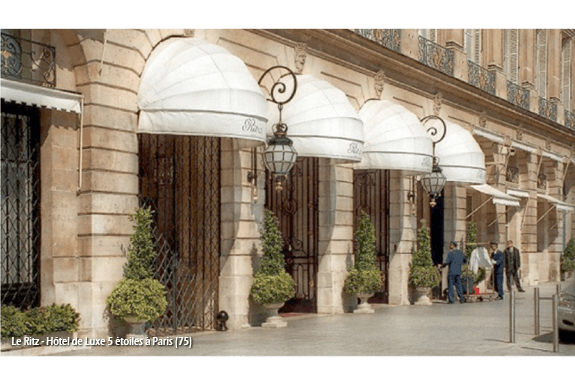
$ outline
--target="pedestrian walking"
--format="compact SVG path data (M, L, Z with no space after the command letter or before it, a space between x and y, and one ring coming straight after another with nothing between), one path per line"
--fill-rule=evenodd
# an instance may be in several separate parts
M514 280L517 288L521 293L525 291L521 286L518 274L521 265L520 254L519 250L513 246L513 241L508 239L507 243L507 247L504 252L505 260L505 269L507 285L509 291L513 291L512 290Z
M491 250L492 248L491 259L495 265L494 269L495 283L495 287L498 293L498 297L497 300L503 300L504 293L503 288L503 277L505 256L498 248L498 244L495 242L491 242Z
M454 296L453 287L455 285L461 304L465 302L465 298L463 296L463 291L461 279L461 275L462 271L461 268L462 264L468 262L465 256L461 250L457 249L458 244L454 241L451 241L449 246L451 251L449 253L446 262L442 266L444 267L449 265L448 278L448 300L450 304L453 304L455 300Z

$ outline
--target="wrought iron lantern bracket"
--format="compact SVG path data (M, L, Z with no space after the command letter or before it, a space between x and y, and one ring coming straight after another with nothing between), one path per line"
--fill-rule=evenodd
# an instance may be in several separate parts
M439 162L440 161L439 157L435 156L435 145L440 142L445 138L447 131L447 127L445 121L437 115L429 115L420 120L430 135L433 143L433 164L431 173L422 177L421 180L422 185L430 196L430 206L434 207L436 204L435 200L441 193L446 182L446 179L442 172Z
M295 73L285 66L273 66L266 70L259 79L258 84L261 86L264 79L274 71L279 71L280 75L274 83L269 91L269 98L267 99L278 106L279 116L278 123L273 125L273 136L268 142L266 147L263 152L263 157L265 166L270 173L275 183L276 191L282 191L282 180L286 178L295 163L297 157L297 153L293 146L292 140L287 137L288 125L282 121L282 116L283 106L292 100L297 90L297 79ZM257 183L257 168L248 174L248 181ZM291 78L293 83L287 86L285 78Z

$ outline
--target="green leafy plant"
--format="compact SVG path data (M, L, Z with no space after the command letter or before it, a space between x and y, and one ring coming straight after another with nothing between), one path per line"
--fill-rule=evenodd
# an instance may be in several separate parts
M568 243L565 250L560 259L561 271L563 273L571 271L575 271L575 238L571 238Z
M264 213L264 220L261 235L263 254L259 271L254 275L254 279L250 290L250 294L255 303L262 305L267 305L284 302L291 298L295 295L295 283L293 279L285 270L283 252L283 241L279 227L279 222L271 210L266 209Z
M344 285L344 290L347 294L374 293L381 289L383 283L380 270L377 268L375 244L376 240L375 233L375 228L368 214L362 211L358 222L358 227L355 233L355 237L358 247L354 265L348 272Z
M430 288L439 285L440 281L440 277L439 274L433 265L431 251L431 247L429 229L426 225L426 221L422 219L420 228L418 231L418 249L413 253L410 267L409 280L409 284L411 288L425 287Z
M25 311L9 306L2 307L1 324L1 332L2 338L19 337L26 335L43 335L58 332L68 332L70 333L78 331L78 324L80 316L70 304L59 305L54 304L49 306L35 308Z
M114 289L105 302L111 313L121 320L131 317L152 322L158 318L164 313L167 306L167 300L164 286L157 280L149 278L141 280L122 278L116 285Z
M135 231L130 238L130 246L128 250L128 260L124 268L124 277L116 285L106 300L106 304L112 314L121 320L131 317L152 322L161 316L165 311L167 304L165 287L157 280L153 278L152 262L155 257L155 250L151 234L152 212L150 208L140 208L129 217L135 223L134 227Z

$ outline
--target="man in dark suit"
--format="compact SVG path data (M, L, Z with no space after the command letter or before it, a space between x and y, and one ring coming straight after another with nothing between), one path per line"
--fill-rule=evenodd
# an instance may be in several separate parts
M455 299L454 297L453 286L455 285L461 303L465 302L463 295L463 291L461 279L461 267L463 263L468 262L462 251L457 249L457 242L451 240L450 245L450 251L444 264L441 265L444 267L449 265L448 278L448 299L450 304L453 304Z
M505 260L505 269L507 280L507 286L509 291L512 291L513 283L513 279L517 287L520 292L526 291L522 289L518 274L521 265L520 254L519 250L513 246L513 242L509 239L507 242L507 247L504 252Z
M503 277L505 256L498 248L498 244L495 242L491 242L491 250L492 248L491 258L492 262L495 264L494 268L495 282L495 287L498 292L498 296L497 300L503 300L504 293L503 288Z

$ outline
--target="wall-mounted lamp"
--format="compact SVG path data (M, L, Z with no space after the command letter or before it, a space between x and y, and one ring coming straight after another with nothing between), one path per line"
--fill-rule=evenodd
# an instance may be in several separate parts
M279 112L279 121L273 126L274 132L274 136L268 141L268 145L263 152L263 159L266 167L275 183L275 187L276 191L282 191L282 180L287 178L289 173L296 161L297 153L293 146L292 140L287 137L288 126L282 120L282 115L283 105L291 101L295 94L297 89L297 81L295 73L288 68L283 66L273 66L264 72L257 83L261 85L262 80L273 70L287 71L276 80L269 93L271 99L267 99L277 105ZM293 89L289 95L282 100L279 97L286 93L287 86L283 80L285 76L290 76L293 80Z
M433 143L433 164L432 171L430 174L422 176L421 181L422 185L425 189L431 198L430 205L433 208L436 204L435 200L441 193L446 183L446 179L439 165L439 158L435 156L435 144L441 141L445 137L447 130L446 123L439 117L432 114L421 119L422 124L427 128L427 131L431 136Z

